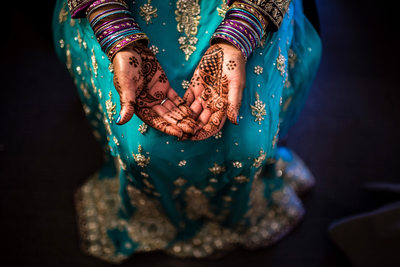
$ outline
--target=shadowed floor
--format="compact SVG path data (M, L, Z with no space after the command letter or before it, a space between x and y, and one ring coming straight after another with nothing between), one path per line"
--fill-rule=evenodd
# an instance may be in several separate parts
M400 133L398 70L399 54L396 49L399 45L394 24L396 17L387 5L377 6L376 1L337 1L319 0L318 5L320 16L324 52L321 67L306 106L298 122L290 132L288 143L307 163L317 179L316 188L303 199L307 212L303 222L289 235L271 248L254 251L235 250L221 260L183 260L172 258L161 253L139 254L121 266L188 266L197 267L232 266L351 266L346 257L329 239L327 227L334 220L357 213L371 210L393 199L389 197L370 193L362 187L366 181L398 181L398 140ZM2 262L16 267L19 262L25 266L92 266L101 267L110 265L82 254L79 248L73 201L73 192L83 181L101 165L101 151L93 137L81 107L74 85L65 68L57 59L49 44L39 34L48 34L50 29L36 28L28 22L32 17L27 16L13 19L14 30L7 41L2 67L3 78L6 82L2 89L2 103L0 107L0 159L1 241ZM20 35L20 25L24 30L24 36Z

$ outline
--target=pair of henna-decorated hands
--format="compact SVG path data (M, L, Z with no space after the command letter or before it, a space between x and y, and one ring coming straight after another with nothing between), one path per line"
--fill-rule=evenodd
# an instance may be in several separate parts
M121 125L127 123L135 113L144 123L167 134L176 136L182 140L204 140L218 132L223 126L227 117L233 124L238 124L238 117L245 81L245 60L240 50L227 43L218 43L211 46L205 53L195 71L183 99L171 88L164 71L153 53L146 46L139 44L127 47L116 54L113 60L114 70L114 84L120 96L121 110L117 124Z

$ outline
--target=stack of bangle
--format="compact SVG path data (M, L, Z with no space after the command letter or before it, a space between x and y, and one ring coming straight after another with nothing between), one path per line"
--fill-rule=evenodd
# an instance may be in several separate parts
M116 53L128 45L139 40L144 40L148 41L148 37L142 31L134 20L131 13L128 8L127 4L122 0L97 0L88 7L86 11L86 15L89 21L97 39L102 49L107 55L111 61ZM89 19L93 12L104 6L109 6L111 7L93 17L92 19Z
M261 13L254 7L246 3L234 2L228 10L222 23L218 26L211 39L211 45L218 39L223 39L229 42L239 49L243 54L246 60L260 43L261 39L265 32L267 22Z

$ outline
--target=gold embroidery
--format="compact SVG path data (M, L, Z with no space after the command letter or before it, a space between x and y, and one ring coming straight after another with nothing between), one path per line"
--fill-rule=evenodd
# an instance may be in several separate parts
M279 55L276 61L277 63L277 69L281 72L281 76L284 76L285 72L285 66L286 58L281 54L281 50L279 47Z
M179 37L178 42L180 45L180 49L184 52L186 61L188 61L190 57L196 49L196 45L198 40L195 36L197 35L199 22L201 17L199 16L200 12L200 5L198 4L198 0L179 0L175 3L177 8L175 12L177 24L177 31L186 35Z
M217 175L221 173L226 171L225 167L223 166L218 165L216 162L215 162L213 166L210 169L209 167L209 171L215 175Z
M67 68L70 72L71 74L72 72L71 73L72 70L72 61L70 49L70 45L68 44L67 43L66 56L66 64Z
M261 166L263 162L266 158L266 154L262 148L260 148L259 155L258 157L254 159L253 166L256 168L262 167Z
M151 45L149 49L150 49L151 52L155 55L159 53L159 48L157 46L153 45Z
M186 80L183 80L181 84L183 89L185 90L189 88L190 82Z
M260 66L258 65L254 67L254 73L258 75L259 75L263 73L263 68Z
M143 133L147 132L148 128L148 125L144 123L143 123L139 126L138 130L141 134L145 134Z
M64 48L64 46L65 44L63 39L60 39L59 42L60 48Z
M233 162L233 166L236 168L242 168L242 163L238 161L234 161L236 162Z
M58 19L59 23L60 24L66 21L68 16L68 12L69 13L67 9L66 11L66 3L64 3L62 8L61 9L59 13Z
M138 148L138 154L135 154L132 152L134 159L138 166L142 167L142 168L147 166L150 162L150 157L147 157L142 154L142 150L143 150L141 145L139 145Z
M115 105L112 101L112 92L110 91L108 95L109 97L109 99L105 101L107 116L110 122L113 122L113 117L116 113L116 103Z
M256 92L256 100L254 106L252 105L250 105L252 111L252 115L256 117L254 121L261 125L261 121L264 120L264 116L266 115L266 110L265 108L266 104L261 101L260 98L259 94Z
M249 178L243 175L238 176L234 177L234 180L239 183L243 183L251 181L250 180Z
M93 71L96 78L98 74L98 65L95 54L94 49L93 47L91 51L92 52L91 59L92 64L93 68Z
M226 2L226 0L222 0L222 3L220 8L217 8L218 15L224 18L226 13L229 8Z
M147 3L140 7L140 12L139 14L143 19L146 23L147 24L152 23L152 19L153 17L156 18L157 16L157 8L154 8L151 4L151 0L148 0Z
M277 131L276 132L273 138L272 145L273 149L275 147L278 141L278 135L280 130L279 126L280 128L280 124L278 123Z
M78 42L80 49L82 46L82 44L83 40L80 33L79 29L77 29L77 36L73 39Z
M288 107L289 107L292 100L292 96L291 96L287 99L286 100L283 106L282 111L285 112L287 111Z
M175 186L179 186L180 187L186 184L187 182L188 181L182 178L183 177L179 177L173 182Z
M254 179L252 184L251 189L249 204L250 207L248 211L246 212L245 217L249 218L250 222L250 225L256 225L258 220L264 215L266 210L267 210L267 201L264 196L265 187L265 183L258 177L260 175L256 175ZM261 171L259 169L258 173Z
M186 163L186 160L181 160L178 164L178 166L182 167L186 165L187 161Z
M207 197L198 189L194 186L191 186L186 189L185 195L186 209L186 214L189 219L194 220L198 219L204 216L212 219L213 215L209 208L209 203Z
M114 135L113 139L114 143L118 146L120 145L118 140Z

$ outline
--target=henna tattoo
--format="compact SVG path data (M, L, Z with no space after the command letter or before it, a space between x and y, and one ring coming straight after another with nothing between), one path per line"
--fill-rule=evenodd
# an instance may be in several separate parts
M159 76L158 81L162 83L166 83L167 82L167 78L165 74L163 73Z
M228 70L234 70L236 68L236 64L234 60L229 60L229 61L226 65Z
M138 59L132 56L130 57L129 58L129 64L134 66L135 68L138 67L139 63Z
M217 132L225 119L228 105L228 86L229 82L227 76L223 74L223 66L224 54L223 49L218 46L213 46L205 53L198 67L200 82L204 89L200 96L205 104L205 108L210 109L211 113L211 117L205 126L197 132L194 138L195 140L199 140L207 138Z

